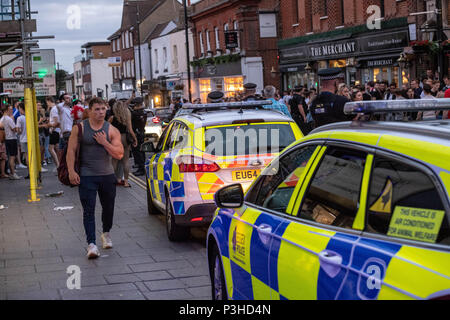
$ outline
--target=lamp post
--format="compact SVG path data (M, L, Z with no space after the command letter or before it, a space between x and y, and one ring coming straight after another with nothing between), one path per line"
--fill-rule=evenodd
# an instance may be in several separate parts
M143 97L142 80L142 65L141 52L140 33L140 22L141 24L140 18L139 1L129 1L124 4L128 6L134 2L136 5L136 17L137 29L138 47L139 67L139 75L140 91L141 97Z
M183 0L185 29L186 49L187 65L188 85L189 102L192 102L191 79L190 60L190 49L189 45L188 28L188 20L187 5L187 1Z

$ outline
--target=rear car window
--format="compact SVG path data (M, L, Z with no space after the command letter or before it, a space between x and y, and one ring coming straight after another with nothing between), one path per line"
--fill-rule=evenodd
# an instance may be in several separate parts
M274 123L270 124L262 123L260 124L242 124L206 128L205 133L205 147L204 152L217 156L231 156L276 153L281 151L295 141L295 136L289 123Z
M388 236L431 243L450 244L450 232L448 220L445 214L445 209L440 197L439 192L428 174L416 167L400 161L376 155L370 183L368 207L368 219L366 231L373 233L383 234Z

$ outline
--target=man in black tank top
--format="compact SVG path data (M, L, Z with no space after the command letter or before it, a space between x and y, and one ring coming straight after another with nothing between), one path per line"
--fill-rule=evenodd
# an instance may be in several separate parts
M83 207L83 222L87 238L88 248L88 259L98 258L100 254L96 245L95 228L95 213L96 197L98 193L102 208L102 215L103 229L102 240L104 249L112 248L112 243L109 233L113 224L113 219L116 190L116 180L111 162L112 158L120 160L123 156L124 151L119 131L107 122L105 121L106 107L104 101L98 98L93 98L89 104L89 119L85 120L81 123L82 127L82 140L80 144L80 152L79 156L80 170L79 175L74 169L75 157L78 141L78 127L74 125L69 141L67 152L67 162L70 180L73 185L79 185L79 194L81 203Z

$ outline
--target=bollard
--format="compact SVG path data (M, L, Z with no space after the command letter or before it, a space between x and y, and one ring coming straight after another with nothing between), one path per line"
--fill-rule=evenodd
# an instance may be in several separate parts
M36 141L38 138L35 128L36 124L34 120L33 93L31 88L25 86L24 92L25 104L26 122L27 130L28 152L28 159L30 182L30 195L29 202L37 202L41 200L37 196L37 189L38 169L37 156L38 150L36 150Z

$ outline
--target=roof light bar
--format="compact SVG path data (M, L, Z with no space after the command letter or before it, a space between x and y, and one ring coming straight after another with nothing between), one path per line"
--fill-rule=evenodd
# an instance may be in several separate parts
M259 101L253 101L231 102L218 103L200 104L184 104L182 108L185 109L191 109L195 110L200 109L209 109L232 108L237 108L256 107L264 105L271 105L273 101L269 100L261 100Z
M368 101L349 102L344 105L344 113L349 115L362 113L367 114L398 112L408 112L429 111L450 110L450 98L440 98L436 99L422 99L400 100L390 100Z

